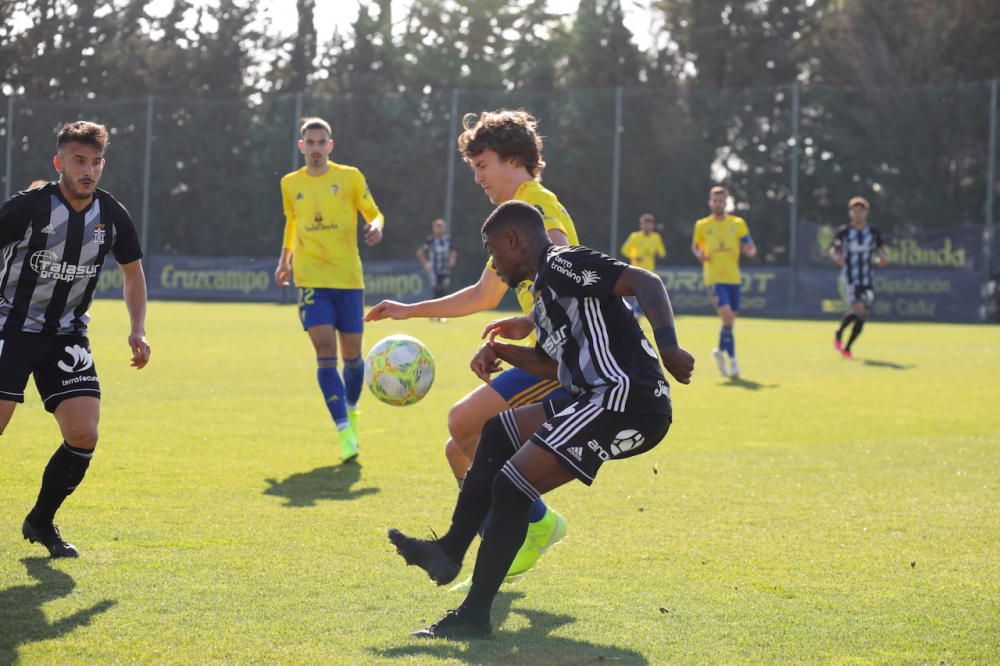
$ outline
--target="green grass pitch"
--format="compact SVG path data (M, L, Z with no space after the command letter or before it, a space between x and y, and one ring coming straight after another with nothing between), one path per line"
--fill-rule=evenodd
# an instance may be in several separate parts
M478 382L467 367L488 314L447 322L383 322L367 327L366 347L389 333L406 332L426 342L436 356L438 376L429 397L415 407L394 408L363 398L361 465L338 466L334 432L316 387L311 349L290 306L151 303L148 326L153 362L140 373L128 367L127 319L122 302L97 302L91 338L104 391L100 444L88 477L57 518L65 535L83 552L80 560L51 562L20 537L20 522L34 500L43 467L60 439L32 388L0 442L0 663L452 663L490 664L983 663L1000 661L1000 334L996 327L870 322L849 363L831 349L832 323L749 319L738 322L736 339L745 379L733 383L719 377L709 355L719 328L713 317L682 317L677 324L682 344L698 356L694 381L688 388L674 384L675 422L666 440L649 454L606 466L592 489L578 484L558 490L547 499L570 519L570 534L526 579L500 592L493 618L503 622L492 641L423 643L408 635L460 602L396 556L384 536L390 526L421 535L446 528L457 492L443 455L448 407Z

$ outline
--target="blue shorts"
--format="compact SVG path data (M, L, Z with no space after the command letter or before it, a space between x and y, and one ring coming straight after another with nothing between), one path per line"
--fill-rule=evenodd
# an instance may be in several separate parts
M519 368L509 368L493 378L491 384L492 388L498 392L511 407L515 407L538 403L544 400L570 398L569 394L557 380L549 380L541 379Z
M729 306L733 312L737 312L740 307L741 284L715 284L709 287L713 303L716 307Z
M363 289L307 288L309 287L297 288L297 298L300 317L304 330L321 325L331 325L343 333L361 333L363 329Z

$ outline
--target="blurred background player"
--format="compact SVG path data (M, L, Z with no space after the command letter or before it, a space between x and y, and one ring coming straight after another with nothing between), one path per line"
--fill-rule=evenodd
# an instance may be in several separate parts
M450 236L444 219L439 218L432 222L432 233L417 250L417 257L421 262L426 273L430 276L433 287L433 294L435 299L441 298L446 295L450 286L451 273L457 262L457 251L453 249ZM441 317L437 321L446 322L447 318Z
M884 266L888 260L887 250L879 231L868 224L869 203L864 197L853 197L849 202L848 210L851 224L841 226L837 231L829 249L829 255L841 269L839 279L842 296L849 306L835 334L834 347L846 358L852 358L851 348L861 333L875 296L873 285L873 265ZM841 341L844 330L854 323L846 345Z
M655 273L656 258L665 258L666 252L661 236L655 229L655 217L648 212L639 217L639 230L630 233L621 248L621 253L629 260L630 264ZM643 314L637 299L629 296L627 299L637 319Z
M278 285L288 285L290 276L294 276L301 322L314 347L318 364L317 377L325 402L338 430L341 461L356 459L359 450L357 405L363 384L364 369L361 354L363 323L363 273L357 238L358 212L365 216L364 239L369 246L381 242L384 219L369 190L363 175L357 168L332 162L328 157L334 146L330 125L320 118L310 117L301 121L298 148L305 157L306 166L284 176L280 181L285 222L282 250L274 276ZM343 381L338 371L338 341L344 364Z
M555 195L541 185L540 178L546 162L542 158L543 141L538 131L536 119L524 110L499 110L467 116L463 123L464 131L458 138L459 151L473 170L476 183L482 188L491 202L497 204L516 199L532 204L541 214L548 237L555 245L577 245L578 239L574 223ZM556 380L539 378L518 368L509 368L460 399L449 412L448 423L450 436L445 448L449 464L460 486L471 465L486 420L507 409L568 395ZM508 288L488 260L478 282L446 297L410 304L384 300L369 311L365 321L419 317L459 317L497 308ZM514 580L533 566L543 552L563 539L567 531L567 520L540 500L531 507L528 534L508 573L508 580ZM524 314L529 314L534 306L529 281L515 287L518 302ZM469 580L455 587L464 590Z
M742 218L726 213L728 191L723 186L717 186L710 189L709 203L710 215L695 222L692 249L694 255L703 266L705 284L709 291L715 308L722 321L718 346L712 353L722 376L739 377L740 369L735 353L734 325L740 302L741 280L739 264L741 254L753 258L757 251L746 222ZM728 354L728 370L726 364Z
M52 557L78 557L78 549L65 541L53 521L58 508L83 480L97 445L101 390L88 338L88 309L109 251L115 258L123 275L123 294L132 327L127 341L132 351L131 365L141 370L148 362L151 350L145 338L146 286L141 261L142 253L132 219L126 209L107 192L97 188L102 176L109 136L106 127L85 120L62 125L57 134L57 153L52 162L59 175L59 182L32 184L29 189L12 197L0 207L0 341L0 434L7 427L17 404L23 402L27 379L32 374L45 409L54 415L64 439L45 467L38 499L22 524L22 537L45 546Z

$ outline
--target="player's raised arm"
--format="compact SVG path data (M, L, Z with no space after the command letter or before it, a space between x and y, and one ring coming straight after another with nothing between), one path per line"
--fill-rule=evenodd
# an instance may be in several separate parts
M643 310L653 329L655 338L664 366L677 381L688 385L694 366L694 357L678 344L673 312L669 297L661 279L653 273L640 268L630 266L623 271L616 282L612 294L616 296L635 296Z
M460 317L495 308L501 301L508 288L496 273L486 267L477 283L441 298L406 304L390 300L383 301L371 308L364 318L367 323L384 319L400 319L442 317L451 318Z

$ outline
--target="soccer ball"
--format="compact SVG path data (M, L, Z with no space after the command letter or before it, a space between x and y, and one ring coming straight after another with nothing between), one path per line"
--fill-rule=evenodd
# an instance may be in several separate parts
M376 398L385 403L396 406L404 406L413 404L421 400L431 388L435 374L433 357L425 345L415 338L407 335L398 334L384 338L372 347L366 358L365 367L365 383Z

